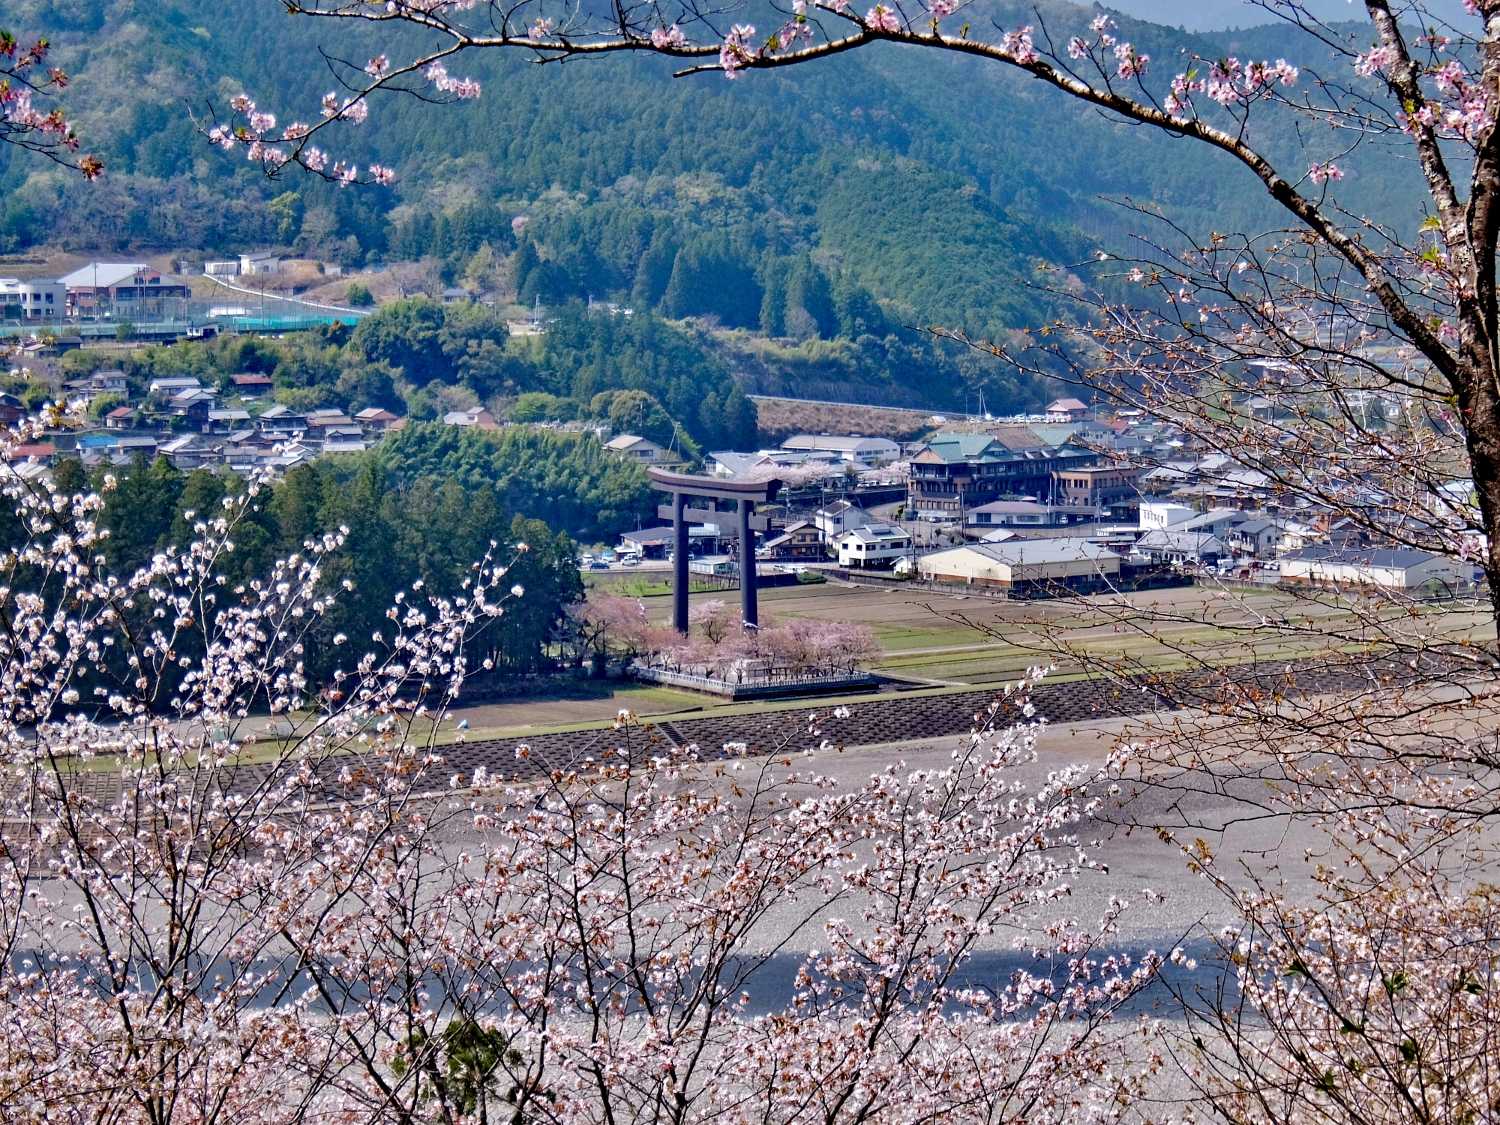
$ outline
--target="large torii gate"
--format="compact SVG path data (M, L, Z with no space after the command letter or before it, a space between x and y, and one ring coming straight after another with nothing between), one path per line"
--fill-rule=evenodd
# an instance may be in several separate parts
M740 583L743 621L750 626L758 626L757 586L755 562L754 532L767 530L767 517L754 514L754 505L774 500L782 483L776 479L754 482L741 482L694 474L676 473L651 467L647 473L656 490L671 494L672 503L658 508L659 517L672 519L674 532L674 579L673 626L680 633L687 634L690 584L688 562L688 528L689 524L720 523L728 513L709 508L688 508L688 497L730 501L737 503Z

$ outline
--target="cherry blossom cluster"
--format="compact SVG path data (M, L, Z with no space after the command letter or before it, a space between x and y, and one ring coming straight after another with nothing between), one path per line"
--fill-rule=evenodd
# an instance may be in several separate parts
M362 181L360 170L355 163L331 159L324 149L309 142L317 126L296 121L278 130L276 115L259 109L249 95L241 93L230 100L229 107L235 117L231 122L215 124L208 131L208 140L227 151L242 149L249 160L273 175L293 163L346 187ZM343 121L358 125L368 118L368 102L363 95L344 97L330 91L322 99L323 122ZM385 186L394 183L395 171L387 166L374 163L367 165L365 181Z
M45 66L51 44L43 37L24 45L10 32L0 28L0 141L11 143L45 154L76 168L88 179L95 179L103 173L103 162L94 155L76 156L81 143L62 108L55 106L45 109L38 106L37 99L65 88L71 79L61 68Z
M336 123L359 125L367 121L371 94L397 73L385 52L372 57L358 73L365 81L361 87L324 93L317 125L297 121L278 130L275 114L258 108L249 94L238 94L230 100L231 119L211 126L207 134L209 141L227 150L243 149L248 159L272 175L293 164L346 187L361 181L389 187L397 178L394 169L379 163L369 163L362 172L357 162L333 158L312 140L315 134ZM418 66L407 66L407 70L417 74L444 100L463 101L480 97L482 84L473 78L451 76L442 57ZM474 7L474 3L445 1L407 8L431 14L460 11ZM551 22L543 19L532 24L531 39L540 40L551 34Z
M1115 61L1115 74L1122 79L1137 78L1146 73L1150 63L1150 55L1137 51L1130 42L1118 40L1114 33L1115 24L1110 17L1102 14L1095 17L1090 23L1088 37L1072 36L1068 41L1066 50L1069 58L1075 60L1090 58L1102 59L1111 55Z
M1169 114L1180 115L1190 112L1193 107L1193 95L1200 93L1221 106L1230 107L1249 104L1253 100L1267 95L1276 88L1296 86L1299 75L1298 68L1284 60L1244 62L1236 57L1231 57L1207 62L1173 77L1170 91L1162 103Z
M1198 65L1173 77L1162 106L1171 114L1180 115L1191 112L1193 95L1200 94L1222 106L1243 105L1275 88L1295 86L1299 76L1299 70L1284 59L1269 61L1242 61L1234 56L1217 60L1200 60ZM1073 61L1092 60L1102 73L1122 79L1140 79L1150 66L1150 56L1115 35L1115 24L1109 16L1100 14L1091 21L1088 35L1074 35L1067 41L1066 54Z
M1451 56L1443 57L1447 50L1447 40L1437 40L1432 43L1433 61L1427 65L1411 62L1412 73L1427 86L1421 101L1405 101L1397 115L1403 129L1409 133L1419 128L1434 130L1442 136L1473 143L1495 125L1495 98L1461 60ZM1354 70L1362 76L1390 78L1402 60L1392 46L1382 43L1355 57Z
M1344 173L1337 163L1331 161L1324 163L1313 162L1309 167L1308 178L1313 184L1321 184L1331 181L1335 182L1343 179Z
M723 71L725 78L732 80L737 78L741 69L756 57L757 49L750 45L756 33L754 25L744 24L735 24L725 36L719 52L719 64Z
M801 618L763 622L759 628L748 630L736 611L721 599L710 599L692 608L688 638L652 621L641 600L596 592L572 615L584 646L599 656L615 656L627 661L637 659L652 666L713 677L726 677L745 666L787 673L847 674L879 656L880 649L872 631L866 626Z

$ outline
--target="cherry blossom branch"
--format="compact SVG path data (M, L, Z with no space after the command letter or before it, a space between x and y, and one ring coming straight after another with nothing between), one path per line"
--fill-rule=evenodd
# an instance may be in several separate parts
M87 179L95 179L103 173L103 162L95 155L77 155L81 144L64 111L59 106L44 110L38 106L37 101L67 87L70 77L61 68L44 66L51 46L46 38L36 38L25 46L9 31L0 28L0 141L46 157L59 164L77 170Z

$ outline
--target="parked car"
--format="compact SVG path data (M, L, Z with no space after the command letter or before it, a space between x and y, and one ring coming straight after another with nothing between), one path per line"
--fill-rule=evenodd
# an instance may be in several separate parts
M636 567L641 564L641 560L639 556L635 555L625 555L620 560L620 565L624 567Z
M609 564L601 560L595 559L586 565L585 569L596 571L601 570L606 571L610 569Z

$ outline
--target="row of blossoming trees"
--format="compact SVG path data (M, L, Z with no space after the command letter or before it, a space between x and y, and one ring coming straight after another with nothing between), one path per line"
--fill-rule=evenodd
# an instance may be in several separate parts
M765 621L759 629L746 629L737 612L722 600L712 598L691 608L688 637L652 620L643 601L596 591L573 616L578 637L601 673L610 657L627 664L638 661L664 669L715 678L740 680L796 677L841 677L850 675L879 655L880 649L872 630L864 625L804 618Z
M486 634L515 597L503 559L482 558L454 597L405 592L366 652L353 645L329 692L307 679L302 641L349 591L325 577L343 536L333 531L241 587L218 577L257 490L198 523L194 537L133 572L114 572L100 554L99 497L60 494L5 471L0 487L29 534L0 560L0 1102L6 1122L319 1122L970 1121L1115 1118L1140 1092L1154 1062L1144 1023L1111 1018L1155 976L1163 960L1111 948L1122 903L1080 925L1057 906L1095 863L1080 844L1105 787L1089 770L1063 769L1027 790L1015 778L1038 733L1024 690L944 761L842 787L779 756L712 756L660 743L623 714L605 752L567 767L536 768L522 748L459 768L427 722L459 701ZM964 967L1000 935L1020 953L1015 971L975 984ZM267 712L282 721L275 741L253 741L253 718Z
M1081 836L1102 779L1064 768L1025 792L1017 779L1036 732L1023 703L1014 730L991 714L948 761L847 786L799 774L777 756L698 763L623 720L605 757L543 769L525 757L457 769L409 723L459 698L474 635L505 606L500 563L483 561L462 595L441 603L410 597L317 709L300 665L299 633L341 593L321 580L324 541L240 591L213 578L237 517L233 509L135 575L101 568L84 498L8 486L33 535L5 564L0 725L6 746L0 1100L14 1120L1019 1121L1194 1115L1234 1121L1479 1121L1500 1105L1500 909L1489 885L1500 751L1492 620L1461 633L1399 601L1357 611L1313 592L1345 690L1309 700L1290 663L1281 679L1189 678L1205 727L1172 720L1112 763L1147 788L1147 819L1234 920L1214 936L1233 979L1184 994L1173 1026L1145 1029L1111 1017L1158 969L1118 950L1116 906L1090 927L1058 919L1071 885L1098 873ZM1142 238L1119 279L1146 286L1139 304L1099 301L1090 320L1046 337L1084 380L1181 425L1291 496L1312 497L1366 530L1453 553L1477 549L1500 607L1500 312L1496 298L1500 2L1469 0L1460 26L1420 4L1365 3L1366 29L1327 26L1294 1L1265 5L1306 29L1318 63L1199 58L1164 76L1105 20L1061 32L1017 22L986 39L959 4L795 4L769 35L694 8L618 2L610 11L454 0L287 0L291 11L409 26L411 55L349 66L317 123L283 126L252 106L217 138L265 163L360 179L316 149L384 87L461 100L480 91L448 70L464 52L511 46L547 58L654 49L736 77L886 42L980 57L1132 122L1172 133L1257 175L1292 228L1262 235ZM1430 201L1424 216L1346 214L1335 192L1358 168L1338 142L1407 152ZM1322 835L1291 885L1225 850L1205 806L1239 821L1305 822ZM1329 146L1290 170L1254 146L1266 114L1316 121ZM1239 367L1245 357L1277 359L1285 410L1273 419L1233 416ZM1000 935L1044 959L977 988L958 973ZM1259 604L1232 621L1251 649L1314 630ZM250 748L246 718L260 708L297 716L291 738ZM1401 425L1373 428L1349 391L1395 397ZM1192 1102L1153 1101L1164 1054ZM779 955L792 957L791 992L766 989Z

